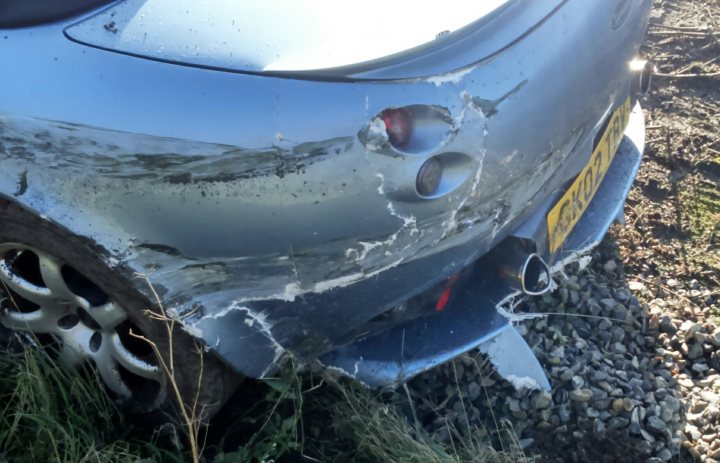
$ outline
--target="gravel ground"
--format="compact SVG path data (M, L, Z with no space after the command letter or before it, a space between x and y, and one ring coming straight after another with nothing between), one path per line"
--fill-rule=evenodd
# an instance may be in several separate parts
M481 425L491 434L505 421L514 429L527 456L537 461L645 461L656 462L676 460L679 455L709 462L720 461L720 328L702 318L702 311L696 311L681 318L659 298L643 304L634 294L649 292L642 283L628 282L612 240L608 240L593 255L593 261L588 269L569 269L558 290L551 295L530 300L519 311L554 314L524 322L517 327L528 341L548 373L552 384L552 392L518 391L493 373L479 354L471 354L413 381L411 391L419 413L440 442L449 439L445 421L452 421L459 429Z
M480 427L502 448L512 444L501 430L511 427L527 458L534 461L720 462L720 242L720 2L716 0L656 0L644 54L658 62L661 75L656 80L656 91L643 101L647 112L648 144L645 160L628 202L626 227L615 227L595 253L588 269L570 268L558 279L559 289L552 294L527 301L518 311L552 314L523 322L519 327L551 379L552 393L516 390L492 371L481 354L468 354L413 381L409 390L418 416L437 441L451 443L448 422L461 429Z

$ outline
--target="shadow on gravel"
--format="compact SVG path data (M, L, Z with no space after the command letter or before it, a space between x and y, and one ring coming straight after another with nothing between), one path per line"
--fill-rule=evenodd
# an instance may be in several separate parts
M469 354L411 382L412 396L425 427L440 441L448 441L449 435L443 429L446 422L454 422L461 430L466 424L483 426L492 435L504 426L512 427L528 457L537 461L661 462L668 461L688 461L710 453L716 434L686 422L691 413L708 415L710 421L718 415L718 397L712 390L713 385L720 387L718 357L720 334L713 326L689 319L684 321L675 319L661 307L662 299L642 304L634 293L648 291L644 284L635 281L627 282L615 242L607 238L595 252L587 269L568 269L553 294L528 300L517 311L547 315L525 321L517 327L532 347L548 374L552 385L552 393L516 390L486 367L480 354ZM702 392L696 396L688 396L689 390ZM496 439L496 445L502 445L502 439Z

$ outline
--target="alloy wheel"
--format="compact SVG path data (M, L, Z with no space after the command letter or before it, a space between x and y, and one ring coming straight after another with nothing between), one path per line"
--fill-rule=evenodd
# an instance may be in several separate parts
M0 288L6 294L1 304L0 323L11 330L28 334L56 352L59 360L68 365L79 367L87 363L92 364L109 391L120 400L137 402L152 407L158 406L165 398L165 379L150 344L142 338L142 334L129 318L121 302L106 293L89 278L55 257L35 248L15 243L0 243Z

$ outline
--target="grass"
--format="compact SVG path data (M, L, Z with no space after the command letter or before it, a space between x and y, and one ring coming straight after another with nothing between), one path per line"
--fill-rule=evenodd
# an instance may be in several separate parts
M717 248L720 241L720 188L704 185L690 188L681 193L690 230L694 237L700 243L704 244L709 248L713 247Z
M503 453L495 451L487 441L484 430L448 428L451 438L451 445L439 444L400 409L354 383L324 379L308 374L298 375L290 367L282 376L250 388L239 402L220 414L202 436L206 446L201 457L207 463L305 461L373 463L438 463L523 461L522 451ZM57 365L48 353L27 344L14 351L0 351L0 402L3 406L0 422L0 462L187 462L194 456L188 444L186 428L176 421L156 422L154 427L140 424L125 415L105 392L96 374L89 368L79 373Z
M714 284L719 284L717 279L720 274L720 188L699 182L687 186L680 194L680 202L686 229L689 231L691 244L685 247L688 259L699 267L704 275Z
M135 462L145 458L151 461L183 461L178 451L158 445L159 435L141 436L128 422L104 391L95 375L87 371L83 372L71 371L57 365L44 350L25 348L18 351L4 351L0 357L0 402L3 406L0 416L0 462Z
M323 397L315 397L312 405L315 410L320 410L333 419L329 439L318 439L321 444L313 446L319 461L332 462L381 463L405 462L414 463L510 462L526 460L516 444L511 452L506 453L495 451L488 442L487 434L484 429L469 426L462 431L448 421L446 429L450 437L450 445L444 445L437 442L424 430L417 420L402 413L400 407L386 403L362 387L352 384L331 383L329 387L331 400L327 398L328 390ZM356 449L352 454L348 454L348 449Z

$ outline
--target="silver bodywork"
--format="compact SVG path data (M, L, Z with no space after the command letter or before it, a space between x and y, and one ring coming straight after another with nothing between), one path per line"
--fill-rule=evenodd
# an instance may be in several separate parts
M243 71L306 71L353 65L403 52L435 41L437 36L457 31L502 6L507 0L472 2L453 0L414 9L409 3L371 0L360 3L346 3L327 0L275 0L261 3L218 0L203 2L188 0L128 0L68 29L67 34L75 40L108 49L164 60Z
M602 188L615 202L600 204L559 253L548 253L545 214L588 161L595 137L610 113L636 91L629 63L636 55L647 23L649 0L534 2L514 0L475 23L413 52L316 71L262 61L248 64L161 51L151 53L122 41L124 21L97 23L106 13L33 28L0 31L0 193L99 247L105 262L150 298L150 290L133 275L143 273L187 329L241 373L258 378L269 373L287 351L305 360L324 355L323 362L357 376L372 348L379 363L363 372L363 381L376 385L396 382L490 339L509 328L508 320L495 309L513 293L512 289L490 290L455 312L423 314L415 345L408 341L414 318L377 331L361 329L374 319L471 265L511 234L530 240L552 266L593 245L620 211L642 152L642 137L624 140L621 170L609 176ZM393 148L376 119L386 108L416 107L433 116L417 129L419 142L404 151ZM436 155L448 166L438 194L429 198L418 195L414 181L422 163ZM470 331L459 337L453 327L464 326ZM633 120L643 125L638 107Z

